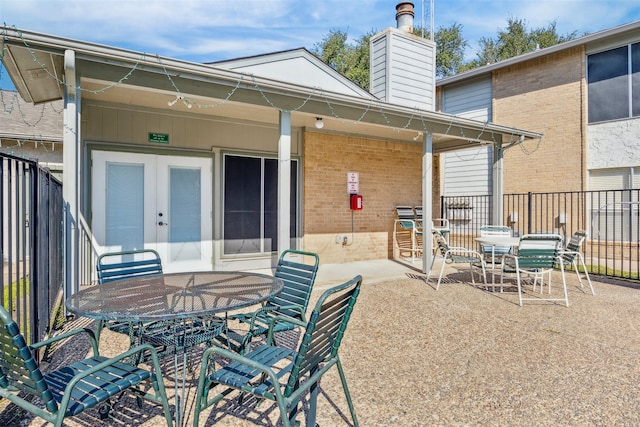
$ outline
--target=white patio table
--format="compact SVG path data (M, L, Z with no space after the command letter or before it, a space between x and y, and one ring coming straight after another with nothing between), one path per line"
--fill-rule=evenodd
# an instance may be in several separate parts
M495 246L507 246L516 247L519 245L520 239L519 237L515 237L498 235L490 235L488 236L477 237L475 240L482 244L491 246L492 277L492 290L495 291Z

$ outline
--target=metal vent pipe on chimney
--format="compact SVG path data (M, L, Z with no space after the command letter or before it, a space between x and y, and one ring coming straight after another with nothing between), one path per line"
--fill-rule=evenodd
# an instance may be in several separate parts
M414 25L414 4L411 2L401 2L396 5L396 14L397 28L412 34Z

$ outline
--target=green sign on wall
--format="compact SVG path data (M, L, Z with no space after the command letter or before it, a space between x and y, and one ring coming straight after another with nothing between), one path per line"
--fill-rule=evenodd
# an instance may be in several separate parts
M148 142L153 143L169 144L169 134L148 132Z

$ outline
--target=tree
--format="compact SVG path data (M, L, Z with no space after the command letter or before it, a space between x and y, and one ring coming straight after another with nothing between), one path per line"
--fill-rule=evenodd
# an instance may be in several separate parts
M463 63L465 49L468 47L468 42L462 36L462 24L455 23L450 27L439 27L434 36L436 44L436 77L441 78L457 74Z
M338 30L332 30L325 36L321 42L316 44L312 50L313 53L330 66L343 75L362 87L369 88L369 43L371 36L375 34L374 30L362 36L357 41L355 45L347 43L348 35L346 32Z
M533 29L529 29L526 20L509 17L506 29L499 29L496 39L483 37L479 41L481 48L477 54L478 59L467 64L467 69L469 69L507 59L542 48L548 47L556 44L574 39L577 33L575 31L566 35L558 35L556 28L556 21L551 22L547 27L542 27Z

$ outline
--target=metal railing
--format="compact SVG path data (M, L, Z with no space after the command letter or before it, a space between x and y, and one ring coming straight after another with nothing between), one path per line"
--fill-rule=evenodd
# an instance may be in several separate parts
M589 236L583 247L583 254L592 273L621 278L638 279L640 268L640 189L627 190L586 191L566 192L505 194L503 199L504 213L501 223L510 226L516 236L530 233L549 232L561 234L567 241L576 230L585 230ZM478 236L480 227L491 223L492 213L492 197L488 195L476 196L451 197L445 196L441 197L442 217L449 219L451 231L450 239L454 245L476 248L477 244L474 239Z
M3 274L0 279L0 303L10 312L29 342L42 340L50 331L53 323L56 307L61 303L63 280L63 215L62 184L47 170L40 168L37 162L23 159L0 153L0 253L3 263Z

